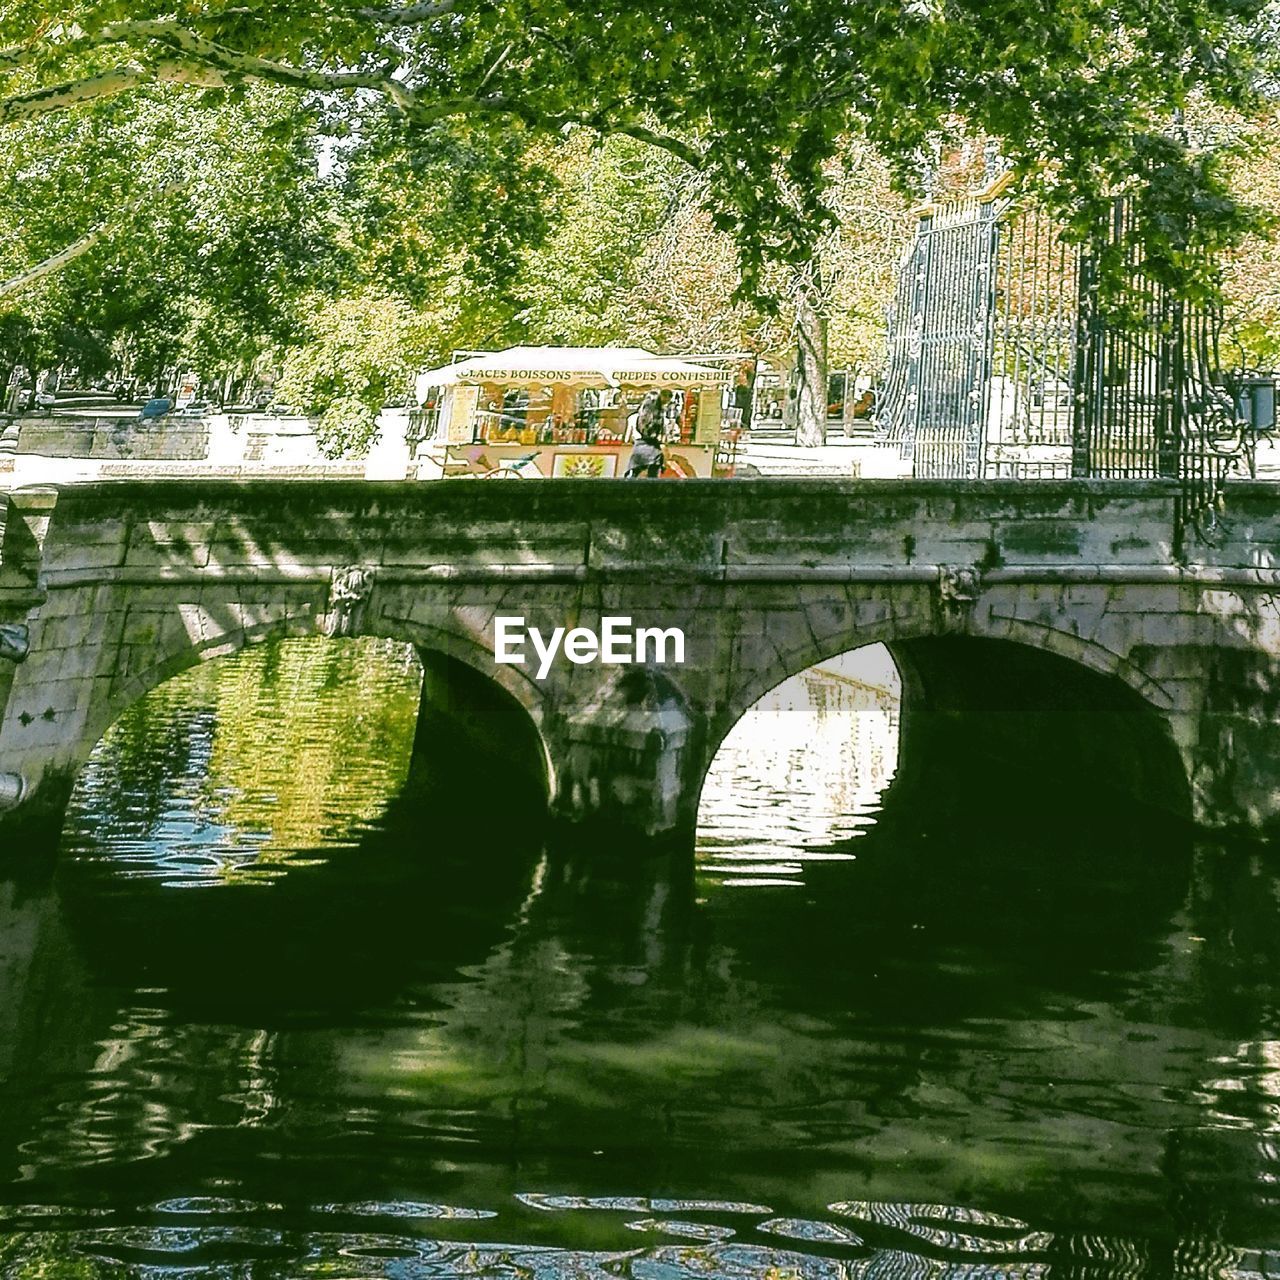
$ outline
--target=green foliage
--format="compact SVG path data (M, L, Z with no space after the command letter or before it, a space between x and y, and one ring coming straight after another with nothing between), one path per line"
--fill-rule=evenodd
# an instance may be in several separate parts
M457 0L381 10L324 0L212 0L174 10L156 1L85 0L71 13L29 0L2 0L0 22L17 51L0 57L0 124L36 118L75 102L132 92L147 81L223 87L234 96L259 79L314 92L309 109L339 119L364 110L359 91L379 93L411 133L448 119L511 120L551 137L574 121L602 131L654 135L705 170L718 227L736 240L748 288L759 286L770 262L806 262L831 221L828 166L847 134L863 134L890 157L905 184L937 141L960 126L998 137L1018 169L1046 174L1045 190L1085 234L1107 192L1131 185L1141 189L1139 228L1153 274L1193 289L1203 283L1200 252L1233 241L1250 221L1227 190L1220 171L1170 134L1173 115L1198 88L1220 102L1244 106L1267 68L1263 0L1164 0L1154 20L1149 0L874 0L852 7L843 0L665 0L637 7L629 0Z
M1280 242L1273 236L1255 233L1226 255L1223 287L1227 305L1227 331L1239 343L1223 352L1226 360L1265 370L1280 370ZM1233 175L1233 186L1247 199L1271 211L1280 210L1280 110L1273 109L1259 119L1248 122L1218 115L1213 124L1237 135L1248 150L1248 157Z
M201 102L172 90L152 91L7 130L14 147L0 156L0 185L13 194L0 208L0 275L96 232L91 249L55 274L0 298L0 319L30 335L15 362L39 369L59 357L71 359L91 374L117 362L149 381L179 356L217 366L251 362L267 341L288 335L299 285L314 278L324 254L324 199L296 94L258 85L237 102Z
M418 130L406 129L402 122L374 114L362 116L339 157L338 191L349 270L358 277L377 281L408 298L422 298L442 289L449 278L463 276L479 292L510 300L526 246L540 241L548 228L548 202L557 188L555 177L538 160L525 129L516 123L500 128L479 128L468 122L435 125Z
M801 295L820 308L837 359L869 360L903 207L887 186L910 194L949 139L994 135L1011 163L1083 240L1095 232L1115 190L1131 191L1145 270L1191 298L1215 288L1214 258L1261 224L1230 178L1230 148L1203 149L1181 135L1176 114L1198 100L1247 111L1275 68L1263 0L1162 0L1156 21L1148 0L737 0L593 0L446 0L379 9L323 0L207 0L174 8L157 0L81 0L76 5L0 0L0 278L87 239L91 243L56 274L0 296L0 369L72 358L86 371L123 367L156 381L177 363L245 375L268 351L284 364L286 397L319 414L328 448L364 446L381 396L395 393L416 361L510 340L786 347Z
M763 309L740 296L740 264L732 236L716 230L705 206L705 181L661 152L622 137L594 147L572 141L561 149L556 167L566 190L555 206L553 231L544 246L529 256L526 268L530 305L520 316L526 340L580 344L628 341L655 348L703 351L751 350L787 360L795 343L797 285L816 271L822 309L830 325L831 357L839 364L869 368L883 356L885 300L892 292L897 262L915 224L905 204L891 189L888 167L866 146L845 142L840 162L829 167L829 197L837 222L818 242L813 257L800 266L773 264L760 281L772 304Z
M282 373L276 387L279 400L318 417L318 434L322 448L332 456L363 452L374 438L377 410L389 400L406 395L413 374L437 356L447 318L421 314L402 299L371 287L330 300L317 297L302 340L284 353Z
M638 341L646 337L635 307L654 291L642 261L645 251L679 201L685 166L653 148L621 136L597 145L581 134L557 150L554 164L562 186L552 215L553 227L543 244L522 263L528 303L517 318L529 340L564 345L590 345Z

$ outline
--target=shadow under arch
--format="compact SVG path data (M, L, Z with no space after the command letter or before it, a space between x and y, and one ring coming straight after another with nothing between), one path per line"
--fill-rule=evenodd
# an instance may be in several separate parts
M425 802L421 790L405 785L372 822L363 824L337 857L331 848L298 849L298 864L266 886L251 883L176 890L156 876L122 879L103 860L63 861L55 876L60 902L77 949L99 981L124 987L162 987L165 1006L181 1009L188 1018L264 1027L322 1025L340 1012L385 1007L407 989L421 990L456 979L458 970L480 963L507 936L535 890L543 851L541 830L513 809L498 814L481 849L463 828Z
M926 753L918 749L926 730L937 740L947 728L956 747L953 765L1008 768L1029 778L1050 781L1055 771L1078 774L1081 761L1093 761L1096 785L1180 820L1191 818L1190 782L1166 713L1172 706L1172 696L1156 681L1098 643L1014 619L994 619L988 633L954 634L940 631L935 614L900 614L843 641L834 640L782 662L764 663L710 722L699 795L714 759L737 722L768 693L791 678L842 655L879 643L888 649L903 679L900 769L894 785L902 791Z
M848 823L806 833L806 811L785 808L813 793L812 773L773 777L758 789L782 810L767 832L741 843L729 822L717 827L727 773L718 773L716 799L699 808L700 892L721 929L743 938L788 939L768 952L770 971L802 993L824 974L843 974L851 1007L880 1016L942 1019L984 1016L1052 989L1088 999L1113 989L1112 976L1156 965L1188 893L1195 842L1188 779L1165 717L1127 682L1046 650L988 637L923 635L886 644L901 679L899 762L870 820L848 835ZM983 977L995 972L1018 976L998 988ZM746 771L745 786L756 787L762 775Z
M459 810L470 806L491 820L494 801L544 817L554 780L552 760L539 726L522 703L488 672L480 672L475 666L439 649L417 648L423 671L423 685L408 786L417 791L437 795Z
M1111 814L1118 803L1183 821L1191 818L1190 782L1166 717L1128 683L1061 655L1014 641L966 636L934 636L896 641L888 646L902 680L901 752L894 786L903 789L920 786L919 774L945 768L952 776L951 797L995 797L1004 787L1022 804L1058 806L1080 821L1098 799Z
M88 857L60 859L56 876L82 935L106 968L164 968L158 955L173 953L174 982L198 1001L296 1008L316 991L316 1005L354 1004L401 981L396 968L412 951L412 971L482 958L528 893L533 864L541 854L547 795L545 753L538 728L517 700L455 657L412 646L377 660L355 648L378 637L324 638L307 628L291 640L278 626L252 646L257 658L230 685L201 683L194 701L180 688L174 701L134 699L122 716L128 739L122 756L113 751L95 790L75 804L61 844ZM284 821L285 839L260 866L252 839L229 844L221 837L252 832L265 795L272 816L287 814L291 792L281 776L295 759L314 761L328 827ZM231 936L244 944L221 960L233 970L224 990L202 990L200 974ZM310 750L284 754L265 770L261 753L298 741L297 724L333 747L318 758ZM185 666L189 672L250 655L224 639L218 652ZM214 737L225 728L231 770L208 771ZM197 815L212 800L211 844L201 828L189 842L188 808ZM223 801L245 787L254 793L253 810L223 811ZM369 695L396 699L383 715L362 711L355 699ZM111 933L122 930L137 941L111 960ZM336 953L304 939L326 930L341 942ZM223 877L211 861L225 852L235 874ZM481 841L474 820L477 805L484 805ZM133 784L144 776L156 802ZM502 804L494 805L495 778L501 778ZM219 724L222 709L246 712ZM483 918L475 938L462 935ZM194 792L182 780L201 778Z

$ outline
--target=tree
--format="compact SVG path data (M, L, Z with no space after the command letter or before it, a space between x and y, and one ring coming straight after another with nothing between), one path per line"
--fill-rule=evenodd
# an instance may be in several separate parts
M320 441L327 452L363 451L372 440L379 411L387 401L405 395L415 370L445 361L456 346L493 346L514 335L527 300L524 255L546 235L556 182L520 124L481 130L466 122L444 122L405 136L376 114L360 113L331 158L329 211L334 252L332 277L319 280L295 308L304 318L277 352L282 371L276 390L281 399L318 416Z
M650 337L634 306L654 290L643 260L646 248L680 206L681 193L691 169L666 153L623 136L601 142L580 131L546 153L546 164L558 187L549 201L549 227L544 241L525 255L521 270L526 301L516 317L522 338L564 345L593 345L624 342L643 344ZM683 335L680 346L694 340Z
M1239 349L1222 353L1229 362L1238 360L1257 369L1271 370L1280 369L1280 245L1274 237L1256 234L1247 238L1227 256L1224 272L1227 331L1239 343ZM1252 144L1251 152L1234 177L1242 196L1272 210L1280 209L1280 107L1274 107L1260 119L1246 127L1239 121L1230 122L1235 129L1243 129Z
M433 362L448 339L450 316L418 312L402 299L370 286L334 299L314 296L308 309L312 312L301 340L284 351L275 393L280 401L317 416L317 435L322 448L330 456L363 452L374 437L377 412L387 402L405 395L415 372Z
M317 172L316 149L288 91L258 85L236 101L200 102L172 90L154 90L5 131L11 148L0 153L0 182L7 194L0 211L0 275L15 271L0 298L0 318L42 340L12 361L32 369L67 360L92 377L114 366L154 383L181 357L221 370L250 363L268 341L281 340L294 322L292 306L302 281L313 282L329 257L325 196ZM21 269L59 242L66 245L57 272Z
M851 133L865 137L889 156L904 184L939 138L963 127L1002 139L1006 156L1021 173L1039 173L1042 187L1080 237L1089 234L1114 189L1134 188L1137 225L1151 273L1189 292L1206 285L1200 249L1216 250L1238 238L1251 220L1227 189L1220 162L1190 149L1168 130L1172 115L1198 87L1221 103L1248 105L1266 54L1263 0L1166 0L1154 22L1148 0L874 0L852 8L843 0L661 1L638 8L628 0L448 0L356 7L329 0L255 0L185 5L178 15L166 4L87 0L70 13L32 0L1 0L0 25L9 44L0 50L0 126L38 119L161 84L236 92L262 81L305 93L309 111L321 115L376 94L409 133L448 120L517 121L547 136L576 124L651 140L705 172L717 226L735 237L748 291L758 286L769 262L806 263L831 220L827 167Z
M621 332L635 335L640 343L658 349L681 349L702 352L745 350L766 353L780 351L786 344L787 323L782 305L767 312L740 296L740 266L734 241L727 233L717 230L705 205L705 177L686 169L660 221L650 232L630 271L610 294L612 324Z
M801 438L817 439L826 415L826 346L851 341L843 309L855 302L866 332L880 327L838 260L853 245L842 157L882 153L900 190L911 190L924 160L957 136L996 136L1008 161L1085 239L1116 189L1131 190L1148 273L1192 297L1212 287L1211 257L1258 223L1229 187L1224 152L1199 149L1170 126L1192 97L1249 110L1267 69L1264 0L1167 0L1155 24L1146 0L873 0L852 9L844 0L662 0L639 11L627 0L450 0L359 8L327 0L198 0L178 11L154 1L84 0L71 12L33 0L0 0L0 135L29 147L64 129L90 180L77 185L69 164L56 197L33 181L30 218L9 239L0 295L64 275L91 296L93 275L155 259L154 305L128 315L104 303L86 351L119 325L110 345L139 365L162 366L174 347L243 371L264 348L335 342L352 297L373 297L422 337L420 347L491 343L535 329L540 337L662 331L680 310L704 332L738 329L756 346L789 329L800 366ZM161 185L112 155L122 119L147 139L131 155L173 155L162 119L181 104L197 137L204 114L234 138L236 113L269 121L257 140L242 135L209 164L250 151L264 184L219 182L196 195L183 164ZM359 440L381 381L343 337L347 374L328 388L319 365L294 354L295 391ZM715 255L686 271L690 282L670 305L652 301L636 262L663 268L663 225L674 217ZM649 143L658 153L600 151L581 158L587 134ZM553 307L537 289L540 268L570 295ZM596 200L579 185L574 163L606 198ZM53 334L68 311L25 331Z
M801 443L822 443L826 423L828 350L840 361L867 367L883 355L885 298L891 293L896 264L913 225L904 201L891 190L889 169L867 144L847 139L839 164L831 166L829 200L838 221L819 241L813 258L799 267L773 266L760 283L772 306L754 306L740 296L741 270L732 236L716 229L706 207L706 176L626 138L587 149L586 140L566 147L556 167L566 191L555 203L555 226L545 246L532 255L526 268L531 305L522 316L533 339L578 343L628 340L657 348L757 352L796 369L805 415Z

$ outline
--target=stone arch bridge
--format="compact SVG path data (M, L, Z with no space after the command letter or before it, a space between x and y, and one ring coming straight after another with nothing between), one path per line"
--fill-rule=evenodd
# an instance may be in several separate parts
M1270 486L1232 485L1215 534L1175 555L1177 485L1158 482L757 481L619 485L588 481L486 485L454 480L425 485L187 480L101 483L15 491L4 500L0 566L0 845L56 830L77 771L101 735L131 702L182 669L278 635L385 636L416 645L426 670L420 731L444 725L541 787L561 820L614 835L688 838L703 778L725 733L757 698L789 675L864 643L888 643L904 675L904 742L924 724L945 734L956 757L992 770L1033 767L1050 785L1059 766L1094 760L1099 784L1212 827L1258 833L1280 826L1280 517ZM533 667L494 662L495 618L515 616L537 628L598 627L607 615L685 633L684 665L578 665L559 655L541 681Z

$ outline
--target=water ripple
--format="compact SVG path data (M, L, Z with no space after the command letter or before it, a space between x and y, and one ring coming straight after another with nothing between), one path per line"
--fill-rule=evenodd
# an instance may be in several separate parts
M939 1249L990 1256L1021 1255L1043 1252L1054 1241L1051 1233L1031 1230L1025 1222L1009 1216L956 1206L922 1203L895 1203L856 1201L841 1201L827 1206L831 1212L857 1220L906 1232ZM984 1235L949 1229L951 1225L985 1228L993 1232L1015 1232L1017 1235Z
M860 1246L864 1244L863 1239L855 1232L843 1226L813 1220L790 1218L776 1218L760 1224L759 1230L784 1237L824 1244Z
M325 1214L398 1218L428 1219L477 1220L497 1217L496 1211L430 1203L406 1201L365 1201L359 1202L324 1204L313 1206L313 1212Z
M627 1229L640 1232L659 1232L689 1239L710 1242L730 1239L736 1234L733 1228L711 1224L689 1222L672 1219L663 1220L650 1218L624 1223Z
M587 1209L632 1212L677 1213L698 1212L753 1215L767 1215L773 1212L769 1207L750 1203L704 1199L671 1199L625 1196L600 1197L530 1193L518 1193L515 1198L530 1207L544 1211L577 1210Z

